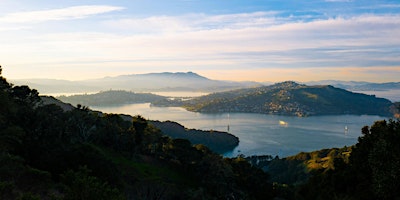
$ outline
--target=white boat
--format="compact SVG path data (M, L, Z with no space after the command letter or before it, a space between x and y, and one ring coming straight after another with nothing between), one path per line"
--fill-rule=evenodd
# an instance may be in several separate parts
M279 125L286 126L288 125L288 122L287 122L280 120L279 123Z

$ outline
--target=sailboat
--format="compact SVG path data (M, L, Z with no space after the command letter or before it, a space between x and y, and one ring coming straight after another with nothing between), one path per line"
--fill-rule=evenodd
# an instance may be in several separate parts
M228 112L228 120L227 131L229 134L230 128L230 115Z
M346 136L348 132L348 126L346 125L344 129L344 132Z

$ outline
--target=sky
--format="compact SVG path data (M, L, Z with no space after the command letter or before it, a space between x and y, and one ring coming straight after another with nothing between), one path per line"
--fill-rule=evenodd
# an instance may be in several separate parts
M138 74L160 72L194 72L212 79L243 81L276 82L289 80L302 81L333 80L383 82L400 81L400 0L167 0L115 0L111 1L75 0L58 1L42 0L0 0L0 64L3 69L3 76L9 79L42 78L78 80L130 74Z

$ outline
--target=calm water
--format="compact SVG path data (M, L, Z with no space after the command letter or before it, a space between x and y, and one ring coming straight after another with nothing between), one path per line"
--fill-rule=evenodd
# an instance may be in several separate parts
M225 154L225 156L234 156L239 154L243 154L247 156L254 155L276 155L283 157L293 155L303 151L311 151L326 148L349 146L355 144L358 138L361 134L361 128L366 125L370 126L375 121L385 119L384 117L376 116L338 115L340 116L322 116L301 118L297 117L242 113L208 114L189 112L182 108L174 107L150 107L150 104L135 104L113 107L92 107L92 109L110 113L121 113L133 115L141 115L147 119L164 121L169 120L178 122L188 128L193 128L197 129L226 131L229 123L230 133L239 137L240 143L238 147L232 152Z

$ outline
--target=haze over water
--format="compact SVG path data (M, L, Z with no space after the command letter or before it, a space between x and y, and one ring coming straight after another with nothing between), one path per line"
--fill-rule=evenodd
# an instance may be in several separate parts
M354 115L314 116L302 118L296 117L246 113L205 114L186 111L185 109L176 107L151 107L149 103L143 104L133 104L120 106L106 107L92 107L92 109L110 113L122 113L132 115L141 115L147 119L164 121L168 120L177 122L188 128L192 128L206 130L212 130L227 131L229 124L229 132L239 138L240 142L238 147L232 152L225 153L225 156L235 156L239 154L243 154L247 156L256 155L276 155L283 157L294 155L300 152L307 152L327 148L349 146L355 144L358 138L361 134L361 128L366 125L371 126L375 121L386 119L380 116Z

